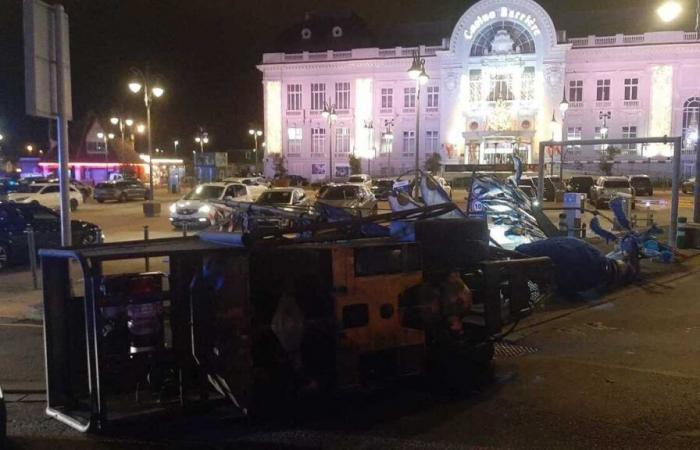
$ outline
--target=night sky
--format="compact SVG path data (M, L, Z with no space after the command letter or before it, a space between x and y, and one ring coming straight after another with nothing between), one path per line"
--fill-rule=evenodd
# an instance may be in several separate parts
M178 138L183 144L181 151L193 146L194 131L201 125L210 133L213 150L239 149L252 146L247 131L252 124L262 125L262 92L261 77L255 65L260 62L262 53L273 48L277 35L302 20L305 11L352 10L367 22L369 30L385 37L389 29L400 24L419 22L446 21L452 25L441 34L448 38L454 24L473 2L466 0L253 0L63 0L70 18L74 128L80 128L80 121L91 111L106 117L120 110L137 119L144 120L143 102L126 88L130 66L144 67L146 63L165 80L166 95L154 105L154 145L172 148L172 140ZM11 153L31 142L40 147L46 148L47 120L26 117L24 106L21 0L0 0L0 132L7 137L3 148ZM653 11L659 2L650 0L541 0L541 4L553 16L557 29L567 29L570 36L658 30ZM673 28L693 29L694 21L688 15ZM585 12L591 12L606 20L585 19Z

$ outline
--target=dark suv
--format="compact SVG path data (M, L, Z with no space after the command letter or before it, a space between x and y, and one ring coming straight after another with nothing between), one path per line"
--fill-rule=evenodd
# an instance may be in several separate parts
M566 187L567 192L579 193L589 195L591 187L595 184L595 179L591 176L573 176L569 181Z
M47 207L35 204L9 203L0 203L0 270L12 264L19 264L28 262L28 253L26 229L30 225L34 232L37 250L41 248L60 247L61 243L61 228L59 215ZM96 225L86 222L73 220L71 224L73 245L89 245L96 244L101 239L101 231Z
M649 176L645 175L633 175L629 177L630 183L634 189L636 196L653 196L653 185Z
M117 181L100 183L94 188L93 197L97 202L102 203L108 200L112 200L120 202L125 202L129 200L148 200L148 189L138 180L131 180Z

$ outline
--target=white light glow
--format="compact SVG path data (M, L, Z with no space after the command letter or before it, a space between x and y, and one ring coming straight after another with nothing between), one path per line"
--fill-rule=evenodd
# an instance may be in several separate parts
M110 118L110 122L114 125L117 125L119 122L119 118L115 117L111 117L113 118Z
M502 7L497 10L493 10L480 15L476 18L464 33L465 39L470 40L474 37L475 34L481 27L498 18L505 19L513 19L523 24L532 33L533 37L539 36L541 32L536 22L536 19L529 14L516 10L505 7Z
M673 67L669 65L652 66L651 98L650 117L649 137L660 137L670 135L672 122L673 82ZM671 146L660 144L652 144L648 146L648 151L644 154L649 157L660 156L672 156L673 152Z
M282 150L282 90L280 81L265 81L265 106L264 110L265 118L265 130L267 137L267 153L274 153L279 154Z
M667 23L676 20L680 15L682 11L682 7L678 2L674 1L667 1L657 8L656 12L662 21Z
M373 93L372 88L373 80L370 78L358 78L356 81L356 87L355 92L356 96L355 103L355 139L354 146L356 154L361 158L368 158L374 155L372 130L365 127L365 123L373 120L372 112L373 110Z
M152 90L153 95L158 98L162 96L164 93L164 89L161 87L153 87Z
M134 93L138 93L142 88L142 85L138 82L130 82L128 86L130 90Z

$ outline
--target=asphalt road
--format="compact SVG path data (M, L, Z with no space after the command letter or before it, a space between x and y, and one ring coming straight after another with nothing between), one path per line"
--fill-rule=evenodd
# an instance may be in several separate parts
M700 260L692 260L680 273L626 289L595 303L562 304L556 316L537 314L521 327L518 349L535 351L518 357L504 357L496 360L497 383L460 399L437 396L418 386L412 385L342 396L316 408L264 423L246 422L232 416L180 419L143 424L138 432L123 430L108 437L85 437L44 416L41 395L15 394L9 407L11 439L18 448L84 449L91 448L204 448L463 449L481 448L652 449L700 448L700 305L697 294L700 284ZM0 328L0 382L12 387L40 380L42 371L41 330L28 325L2 324Z

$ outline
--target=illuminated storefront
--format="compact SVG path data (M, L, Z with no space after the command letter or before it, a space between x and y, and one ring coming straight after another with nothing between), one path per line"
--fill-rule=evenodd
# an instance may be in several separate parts
M329 50L264 54L259 68L263 75L268 172L271 168L271 154L282 154L289 173L322 179L329 171L331 145L334 174L344 172L351 154L371 161L373 175L396 174L413 168L417 141L421 160L437 152L445 165L478 165L509 164L515 152L528 162L536 162L538 143L552 138L585 139L600 137L606 128L609 137L684 136L686 165L691 163L693 139L697 139L700 110L700 82L696 75L700 66L700 45L694 32L656 32L633 35L593 36L567 39L540 5L531 0L482 0L467 10L438 46L334 49L333 39L343 37L344 30L336 25L327 39ZM421 88L420 111L416 111L416 83L406 75L415 51L425 60L425 69L431 79ZM670 157L670 149L664 146L623 148L621 158L645 160ZM570 159L593 160L600 156L600 148L571 148ZM335 106L336 118L330 123L322 113L326 105ZM300 29L300 41L312 38L314 29ZM416 113L420 114L420 135L416 137ZM609 119L602 120L602 114L610 112Z

